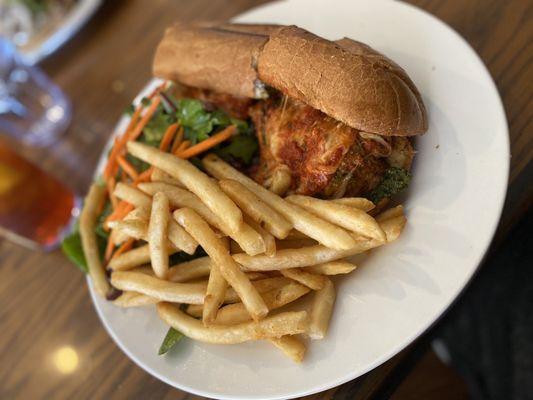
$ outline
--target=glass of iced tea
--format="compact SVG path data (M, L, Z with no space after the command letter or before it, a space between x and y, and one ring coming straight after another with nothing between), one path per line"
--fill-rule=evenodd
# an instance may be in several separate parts
M53 176L21 156L17 151L20 147L36 146L42 151L53 145L64 132L70 121L71 114L70 103L60 89L38 68L26 64L8 41L0 37L0 234L13 241L31 248L52 249L57 245L68 228L76 211L76 197L69 188Z

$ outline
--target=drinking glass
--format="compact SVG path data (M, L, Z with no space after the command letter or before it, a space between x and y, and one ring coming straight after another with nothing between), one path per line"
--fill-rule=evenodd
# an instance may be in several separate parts
M28 247L47 250L56 247L71 223L76 212L77 198L67 186L35 164L22 157L19 153L20 148L37 148L47 155L68 126L71 116L71 107L68 100L59 88L37 67L27 65L7 40L0 37L0 234L13 241Z
M7 39L0 37L0 131L13 137L17 140L31 145L44 146L54 142L64 132L70 121L71 115L71 109L69 101L58 87L37 67L26 64L15 48Z

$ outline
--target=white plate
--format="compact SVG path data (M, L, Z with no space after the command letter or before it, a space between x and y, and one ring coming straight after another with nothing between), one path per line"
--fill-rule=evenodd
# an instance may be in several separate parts
M460 293L475 272L487 249L497 226L504 201L509 167L509 146L506 119L495 85L479 58L460 36L439 20L412 6L390 0L328 1L295 0L263 6L238 17L239 21L296 24L331 39L347 36L364 41L392 58L406 69L422 93L429 115L429 131L415 143L418 151L414 167L414 178L405 201L409 222L400 240L373 252L352 275L337 280L338 298L329 333L325 340L311 342L304 364L296 365L266 343L226 346L204 345L186 339L166 357L159 357L156 352L167 329L152 308L121 310L92 295L97 311L110 334L127 355L148 372L175 387L204 396L226 399L276 399L297 397L325 390L353 379L376 367L403 349L437 320Z
M23 55L25 61L31 64L36 64L54 52L73 36L77 33L77 32L88 20L94 13L101 3L101 0L80 0L67 14L59 23L58 28L54 30L51 34L25 48L19 49Z

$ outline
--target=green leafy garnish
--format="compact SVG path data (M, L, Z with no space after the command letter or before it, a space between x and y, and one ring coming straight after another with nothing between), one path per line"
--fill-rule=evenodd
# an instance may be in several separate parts
M63 252L67 257L70 260L83 272L88 274L88 268L81 242L81 238L79 232L75 231L63 239L61 244L61 248Z
M249 164L252 160L258 148L258 143L255 137L251 136L243 135L238 135L233 137L228 145L215 151L216 154L225 159L229 157L235 158L240 160L246 164Z
M177 117L181 124L185 129L185 138L191 141L192 145L207 139L209 137L209 133L213 130L215 122L219 122L218 117L213 119L213 114L206 111L203 107L201 101L193 99L181 99L177 101Z
M158 355L162 355L167 353L172 347L184 337L184 335L180 332L171 327L168 331L159 349L158 354Z
M411 179L411 174L407 170L400 168L392 167L385 171L383 178L379 185L369 194L369 199L375 203L376 203L385 198L390 198L404 190L408 187Z
M176 122L176 117L165 112L163 107L160 105L148 123L143 130L143 133L141 141L152 146L157 147L161 141L163 137L165 132L170 125Z

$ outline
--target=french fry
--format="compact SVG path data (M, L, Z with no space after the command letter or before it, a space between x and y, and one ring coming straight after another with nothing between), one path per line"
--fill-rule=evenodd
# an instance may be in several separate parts
M274 310L292 302L308 293L309 289L302 285L292 282L287 285L264 293L263 298L269 309L270 310ZM243 304L244 303L238 303L228 304L220 309L214 324L231 325L247 321L251 319Z
M270 342L283 352L285 355L297 363L301 363L305 355L306 349L305 345L297 336L291 335L286 335L279 338L274 338L270 339Z
M151 180L153 182L161 182L165 183L182 188L184 188L184 185L177 179L173 177L161 170L155 167L152 173Z
M303 311L297 312L287 312L268 317L257 322L246 322L238 325L230 326L216 326L204 327L202 323L179 310L179 308L169 303L158 303L157 308L160 318L172 327L182 333L186 336L198 341L215 344L235 344L253 340L276 338L286 335L292 335L306 332L308 325L308 317L307 312Z
M391 242L397 239L403 230L407 222L406 216L401 215L396 217L395 217L384 220L380 224L385 233L387 238L387 242Z
M209 276L210 271L211 267L211 262L210 258L206 256L207 257L202 257L186 262L181 263L171 267L168 272L166 279L173 282L185 282L206 277Z
M207 326L213 323L216 319L219 308L223 303L228 285L222 274L218 265L212 263L211 267L206 294L204 301L202 319L203 323Z
M339 250L346 250L351 248L355 245L355 241L349 233L343 229L330 223L299 207L286 201L238 171L213 154L208 154L203 160L203 165L210 174L219 179L232 179L239 182L245 186L263 201L273 208L289 221L297 229L325 246Z
M147 234L150 253L151 264L156 276L160 278L165 278L169 265L169 256L167 248L167 236L169 221L169 203L167 197L162 193L158 191L153 197L150 220Z
M316 215L353 232L366 236L373 239L385 242L386 238L385 234L375 219L363 211L356 208L326 200L323 200L307 196L297 195L291 195L286 198L286 200L303 208Z
M230 255L228 249L222 244L208 224L194 211L188 208L184 208L174 212L174 217L179 224L184 227L187 232L193 236L211 258L214 264L218 265L220 271L224 278L238 294L247 309L255 320L262 318L268 313L268 309L260 295L247 277L241 270L239 266Z
M124 253L117 257L112 259L108 264L108 268L114 271L121 271L130 270L134 268L150 262L150 254L148 245L143 245ZM173 254L179 250L172 248L169 250L169 254Z
M367 212L375 208L375 207L374 203L369 200L365 198L358 198L352 197L350 198L345 198L333 199L332 201L336 203L341 204L359 209L365 212Z
M150 195L159 191L166 194L172 206L181 208L186 207L194 210L211 225L234 239L247 254L254 255L264 253L266 249L262 236L251 228L248 224L243 223L237 231L233 231L217 216L210 211L196 195L186 190L171 186L165 183L153 182L140 184L139 188Z
M404 214L404 209L402 205L397 206L389 209L376 216L376 221L380 222L380 223L388 219L391 219L395 217L403 216Z
M167 233L169 242L175 247L181 250L190 255L194 254L196 250L198 245L197 241L192 238L187 232L172 219L169 214L168 232Z
M111 221L107 224L112 230L118 234L120 239L115 239L115 243L118 244L117 242L122 242L122 235L127 238L133 238L139 240L146 240L147 236L148 222L140 219L133 219L127 220L125 219L121 221Z
M356 246L349 250L338 250L332 249L319 245L295 249L290 249L278 250L272 258L265 255L251 256L244 254L234 254L233 257L245 270L252 271L266 271L279 270L291 268L306 267L336 260L364 252L383 244L380 242L369 240L359 241Z
M204 300L202 319L203 322L206 326L214 322L217 315L218 310L223 303L228 286L227 282L221 274L219 266L213 263L212 262L209 277L207 291ZM227 238L222 238L220 239L226 249L229 249L229 244L230 240Z
M152 202L152 198L141 190L123 183L117 183L115 190L115 195L122 200L124 200L140 209L144 209L147 214L151 208ZM173 245L189 254L194 254L198 243L174 221L169 219L168 234L168 238ZM140 215L143 211L139 211Z
M87 262L89 273L97 293L104 298L111 288L106 278L105 270L100 257L95 230L100 207L106 195L106 188L93 183L85 199L83 209L80 216L80 222L79 227L83 251Z
M127 147L130 154L162 170L180 181L192 192L196 194L209 209L229 226L232 231L237 231L240 227L243 221L242 213L232 200L205 174L189 162L144 144L136 142L128 142Z
M138 189L122 182L119 182L115 187L113 194L118 198L127 202L137 207L149 209L151 206L152 201L150 197Z
M275 255L276 251L276 241L274 236L259 225L259 224L245 216L245 221L254 231L258 232L261 236L265 246L265 250L264 252L267 256L271 256Z
M320 290L325 286L327 278L325 276L319 275L305 271L300 268L290 268L288 269L284 269L280 271L282 275L306 286L313 290Z
M131 291L124 291L117 299L113 300L113 304L120 307L127 308L134 307L138 307L155 304L160 301L158 299L139 293Z
M336 296L334 286L331 280L327 279L326 284L323 289L316 291L314 295L310 319L309 330L308 334L311 339L323 339L327 332Z
M150 210L142 207L137 207L130 212L125 216L123 220L129 221L130 220L137 220L148 221L150 216Z
M315 274L328 275L348 274L357 268L355 264L345 261L339 260L337 261L332 261L327 263L306 267L304 269L305 271L310 272Z
M279 276L281 277L276 277L263 279L259 280L254 280L252 283L255 288L261 295L267 292L287 285L293 281L285 277ZM241 301L237 293L234 289L230 287L226 292L225 296L224 303L229 304L235 303ZM199 315L201 316L201 310Z
M306 287L295 282L288 283L290 284L265 292L262 296L270 311L281 307L294 301L308 293L310 290ZM229 304L219 309L216 318L211 324L226 325L233 325L252 320L249 314L241 301L237 303ZM198 309L190 308L193 306L188 306L187 313L192 316L191 312L197 315L199 306L194 306ZM203 308L205 311L205 304Z
M285 238L292 229L292 224L276 211L264 202L244 185L237 181L231 180L221 180L219 184L223 191L240 207L242 211L272 234L279 239Z
M217 264L212 264L211 267L206 294L204 300L202 320L205 326L210 324L215 320L218 310L223 303L228 286L227 282L222 275ZM224 247L229 248L230 239L226 238L222 238L221 241L224 242Z
M285 194L290 188L292 181L292 176L290 170L285 166L281 166L283 167L278 167L274 169L270 178L270 182L268 186L270 190L276 194L281 196Z
M146 295L160 301L165 301L188 304L203 304L205 294L207 286L206 282L194 283L181 283L169 282L140 272L126 271L116 271L111 274L111 284L118 289L126 291L132 291Z

